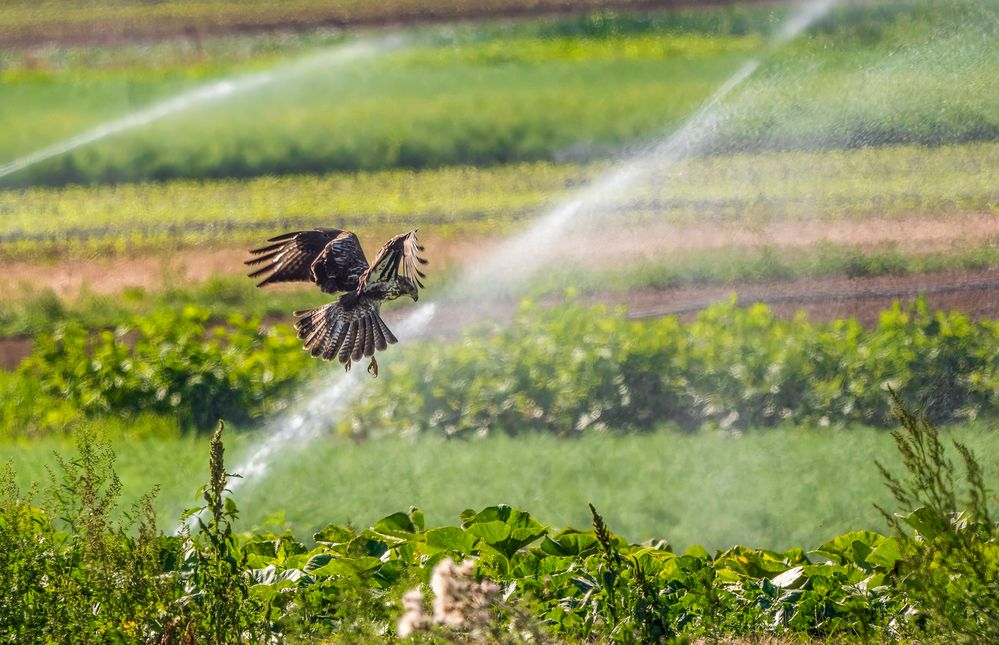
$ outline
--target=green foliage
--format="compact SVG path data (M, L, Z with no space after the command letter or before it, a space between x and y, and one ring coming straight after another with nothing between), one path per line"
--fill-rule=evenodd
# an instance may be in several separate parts
M42 188L1 192L0 257L36 260L41 256L90 258L95 254L128 255L156 247L162 255L161 283L176 287L185 266L172 254L175 248L205 245L236 244L258 242L265 231L329 225L332 215L339 226L361 231L365 244L395 233L400 226L416 226L444 239L462 235L503 235L599 174L606 165L543 162L490 167L348 173L195 182L181 181L113 186ZM900 220L913 216L949 217L961 213L994 213L999 199L999 143L980 143L938 147L900 146L841 151L760 153L688 158L676 164L655 181L619 195L607 214L616 226L662 226L664 221L703 227L706 219L736 226L739 233L781 217L793 221L863 221L869 218ZM819 250L839 270L868 276L898 266L898 259L880 259L881 268L863 266L865 254L854 259ZM32 309L59 314L59 299L39 293ZM700 272L716 276L724 269L690 259ZM949 252L948 256L969 255L976 247L970 240ZM797 275L810 261L792 257L786 269ZM775 277L748 267L732 267L746 270L746 276ZM682 256L664 268L683 272Z
M79 458L62 464L64 476L55 482L45 510L30 505L12 485L12 472L5 473L0 508L0 636L23 642L67 641L85 633L107 641L205 642L218 643L334 639L373 642L393 637L403 591L429 583L439 562L472 559L474 579L499 586L503 597L488 609L490 640L645 642L771 634L789 637L884 640L940 628L977 643L995 636L990 591L995 585L995 525L987 514L983 473L969 450L962 450L971 490L967 510L957 514L949 467L933 428L902 411L903 430L895 437L912 481L901 481L883 472L898 500L925 503L911 514L897 518L895 537L857 530L834 537L809 553L797 548L780 552L736 546L713 554L696 545L678 554L665 539L635 545L615 534L591 504L592 529L550 529L525 512L502 504L462 513L460 526L427 527L421 510L390 514L363 531L330 523L305 544L287 532L238 535L232 530L238 511L226 488L232 476L225 469L221 423L211 439L209 482L200 492L205 504L186 513L186 528L176 537L160 536L146 519L139 521L137 535L106 519L119 491L109 449L83 437ZM440 628L430 636L449 640L470 634ZM916 539L903 526L916 527Z
M928 312L922 299L906 311L898 305L882 313L878 327L867 331L852 319L813 325L802 319L780 320L763 304L741 309L732 301L709 308L687 325L673 317L635 322L599 307L590 309L571 304L547 308L525 304L512 326L485 328L468 334L464 342L415 341L399 352L376 391L357 404L343 431L362 436L431 431L448 437L541 431L563 436L606 430L651 429L668 420L685 427L748 428L789 422L839 426L851 422L886 424L890 410L881 393L894 386L904 399L924 401L926 415L934 421L954 421L994 413L999 372L996 323L974 322L961 313ZM301 350L292 330L282 325L262 333L258 320L234 315L223 325L210 325L210 309L191 306L134 318L131 326L92 334L72 321L42 335L15 377L0 380L15 409L9 432L22 435L91 415L172 414L183 426L198 427L221 418L244 424L287 405L291 389L321 365Z
M879 471L902 509L915 509L903 514L883 512L896 534L904 559L900 564L900 586L914 598L918 629L932 636L971 643L995 641L999 636L999 599L995 592L999 582L999 522L993 519L989 509L991 495L980 463L966 446L956 441L954 445L961 458L964 472L960 476L947 454L938 431L923 414L918 415L906 409L893 392L894 413L902 427L892 433L903 462L905 479L895 476L879 463ZM966 488L963 499L956 482L964 480Z
M709 307L690 324L682 324L674 317L641 321L626 320L622 315L568 304L549 309L526 304L512 326L480 330L459 343L427 342L408 348L406 362L394 361L382 386L358 406L346 431L366 436L395 432L430 432L458 437L496 433L549 432L564 436L609 429L646 429L668 419L691 428L706 423L723 428L761 427L788 421L839 425L853 421L879 425L889 421L884 389L893 386L905 400L924 400L926 414L935 421L949 421L997 411L995 394L999 381L999 336L995 322L974 322L961 313L929 313L921 300L907 311L898 306L882 313L878 327L867 331L853 319L813 325L800 318L781 321L763 304L740 309L734 301Z
M133 415L146 411L172 414L187 427L202 427L221 418L245 422L282 403L280 395L307 375L312 364L292 333L283 326L262 333L259 320L233 315L222 325L210 325L210 309L188 306L178 311L164 309L149 317L136 317L129 326L93 334L74 322L38 336L31 356L18 368L22 377L35 381L44 394L63 399L84 415ZM39 414L52 412L39 408Z
M181 519L185 523L180 535L182 546L178 572L186 594L174 603L176 614L166 622L164 630L194 637L195 642L225 643L262 641L266 630L266 618L260 614L260 605L250 596L249 583L242 569L246 557L239 548L232 526L239 514L232 498L225 496L230 475L225 469L222 436L224 426L221 420L211 438L209 480L198 492L205 502L203 506L187 510ZM191 527L196 524L201 529L192 536Z
M171 584L161 576L163 541L157 532L152 507L152 495L143 496L121 524L110 519L120 492L120 483L113 469L114 456L109 447L83 432L77 438L78 457L70 461L60 460L58 473L52 473L44 509L33 505L31 497L16 489L10 467L0 476L0 576L5 581L0 587L0 637L7 642L78 642L83 637L104 642L127 642L141 640L159 625L160 611L170 595Z
M378 2L363 0L340 0L333 4L317 0L288 0L278 5L266 1L208 2L201 0L170 0L153 4L140 0L116 0L96 2L91 0L48 0L42 5L25 0L9 0L0 10L0 39L16 47L35 45L39 42L67 42L172 39L195 36L201 46L215 39L203 37L217 32L240 31L268 31L281 26L282 40L288 40L287 32L309 24L322 25L355 26L386 22L393 24L408 20L420 22L475 18L479 16L533 14L549 12L562 13L567 7L559 0L382 0ZM643 9L650 3L642 0L618 0L610 4L606 0L578 0L573 7L584 14L582 18L543 20L540 26L524 29L531 33L600 36L611 34L647 31L651 29L743 34L751 29L772 30L771 12L735 7L722 11L681 10L664 14L618 13L605 10L609 4L620 10ZM505 31L518 28L499 22L499 29Z

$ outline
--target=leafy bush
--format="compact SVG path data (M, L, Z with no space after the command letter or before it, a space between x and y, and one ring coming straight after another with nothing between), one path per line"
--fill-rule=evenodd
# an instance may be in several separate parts
M31 356L18 368L22 376L36 381L46 395L63 398L83 414L130 415L146 411L172 414L189 427L206 427L221 418L245 422L283 402L279 395L306 375L312 364L310 356L300 350L298 341L288 327L276 327L265 333L260 330L260 320L231 315L224 325L210 325L210 309L190 306L177 311L164 309L147 317L135 317L130 325L93 335L74 321L37 337Z
M742 309L733 300L709 308L688 324L673 317L635 322L601 307L589 308L571 304L545 308L526 303L512 325L470 332L464 342L422 341L399 346L377 388L357 404L341 430L358 435L431 432L457 437L491 433L550 432L564 437L592 431L650 429L668 420L690 430L702 426L729 428L763 427L785 422L839 425L851 422L880 425L891 422L885 389L893 386L904 400L924 402L924 412L934 423L996 413L999 378L999 324L973 321L961 313L930 313L922 300L906 310L897 305L882 313L878 327L868 330L852 319L812 325L802 319L780 320L763 304ZM10 421L31 428L57 427L81 416L157 413L171 415L186 427L204 427L220 418L245 423L287 404L290 390L322 365L301 350L292 330L282 325L262 333L258 320L232 315L225 324L210 325L210 309L191 306L134 318L130 326L93 335L72 321L37 338L35 349L16 377L0 381L0 388L20 400Z
M122 485L113 470L114 456L108 446L95 441L92 436L82 433L78 439L79 456L72 460L60 460L60 474L53 474L44 509L31 504L31 496L18 491L10 465L0 478L0 579L0 636L6 642L79 642L81 638L104 642L137 642L157 627L159 606L169 597L171 584L161 577L163 538L157 533L151 495L143 496L132 510L131 521L119 523L110 520Z
M831 425L855 421L882 426L890 421L885 389L893 386L904 400L924 402L926 415L934 421L948 421L996 411L999 382L999 326L991 322L974 322L962 313L930 313L922 300L906 310L897 305L882 314L878 326L868 331L853 319L813 325L802 319L780 320L763 304L741 309L734 300L709 308L687 325L672 317L634 322L604 309L566 305L548 309L526 304L512 325L481 330L454 344L436 340L408 347L407 361L394 361L379 388L359 404L343 431L368 436L392 432L436 432L449 436L540 431L566 436L588 431L647 429L668 419L689 429L704 424L725 428L759 427L790 421Z

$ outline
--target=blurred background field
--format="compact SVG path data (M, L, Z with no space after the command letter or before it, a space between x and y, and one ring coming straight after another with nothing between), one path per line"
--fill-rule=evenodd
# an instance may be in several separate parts
M556 525L585 524L588 499L628 538L666 537L678 544L790 546L815 543L851 528L886 528L870 504L885 498L871 459L886 452L886 384L925 398L910 403L946 408L932 392L962 393L937 417L985 454L994 454L997 369L994 320L999 314L999 13L993 2L840 2L795 40L771 49L793 6L781 3L689 3L407 2L353 3L15 2L0 7L0 341L3 450L23 482L40 477L49 450L66 450L80 427L103 429L113 437L128 494L162 484L157 510L167 525L186 504L215 414L236 422L235 454L246 455L314 385L344 378L341 369L305 359L289 329L290 311L321 303L322 293L295 286L264 293L242 274L246 249L283 230L333 225L356 230L370 254L389 234L418 227L432 265L427 298L453 307L435 335L384 355L384 376L350 413L325 421L318 449L290 446L264 477L239 491L247 529L283 508L289 527L308 532L329 521L367 522L415 503L435 522L451 522L463 508L502 501L522 505ZM525 296L555 308L554 319L591 316L593 328L625 330L623 319L677 314L658 323L705 346L702 370L733 386L689 417L628 418L566 440L546 436L590 413L587 375L564 347L578 338L513 322L521 334L537 332L533 346L503 328L465 337L465 324L513 321ZM719 115L701 144L573 223L571 231L543 250L550 263L523 282L494 281L490 306L465 304L454 294L467 274L514 236L679 128L734 74L756 57L761 67L713 108ZM432 414L472 417L446 375L463 370L498 407L468 426L505 426L500 437L453 439ZM775 321L807 318L735 333L746 320L733 311L696 321L696 311L733 294L771 304ZM775 337L843 349L842 378L810 381L801 370L819 357L785 351ZM830 412L783 419L759 412L803 383L814 385L801 400L830 402ZM625 307L618 320L579 311L579 303ZM476 350L485 346L500 369L475 368ZM676 364L648 366L648 378L667 381ZM929 311L922 316L908 307L921 291ZM702 392L674 379L665 391ZM172 318L191 307L197 322ZM524 370L502 360L520 354ZM758 374L745 367L762 355Z

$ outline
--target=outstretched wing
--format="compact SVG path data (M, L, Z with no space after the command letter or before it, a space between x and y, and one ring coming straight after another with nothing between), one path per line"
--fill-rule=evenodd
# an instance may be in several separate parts
M318 228L314 230L291 232L268 239L272 244L250 251L255 256L244 263L251 266L262 264L264 265L250 273L250 277L264 277L257 285L261 287L272 283L294 281L312 281L328 292L352 290L356 288L360 275L366 270L368 265L356 236L352 233L334 228Z
M427 264L427 260L417 254L425 249L420 246L416 235L417 231L413 231L395 236L381 248L371 265L360 278L360 288L363 292L368 287L377 284L384 286L399 281L400 275L411 281L420 288L424 286L420 279L426 276L418 267Z
M328 244L312 264L312 270L315 282L320 285L324 292L351 291L355 290L363 273L368 269L368 264L357 237L354 233L344 231Z

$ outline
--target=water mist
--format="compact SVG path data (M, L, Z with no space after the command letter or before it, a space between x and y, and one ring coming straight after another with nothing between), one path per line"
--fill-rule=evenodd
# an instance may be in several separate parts
M367 39L343 45L338 45L313 55L277 67L268 71L230 77L202 85L121 117L107 121L89 130L0 166L0 179L34 165L126 131L143 127L161 119L197 106L233 98L241 94L275 84L290 81L317 70L345 64L391 50L399 46L402 40L398 35L377 39Z
M834 5L835 0L820 0L803 4L795 9L762 54L744 63L684 124L663 140L655 142L609 170L575 195L539 216L525 231L502 244L487 257L480 260L441 300L445 302L459 299L474 307L477 300L469 300L469 294L483 294L492 290L479 287L501 283L504 287L515 290L523 278L545 261L545 248L580 215L592 215L605 206L612 197L702 149L711 142L727 114L719 108L723 100L757 70L765 58L798 35ZM243 463L232 470L245 476L233 484L235 488L261 479L271 461L280 457L285 448L297 447L317 436L365 392L357 374L342 375L334 373L324 379L314 395L293 413L283 415L267 425L264 431L267 436ZM402 342L430 330L436 311L436 305L429 303L416 306L398 324L398 335Z

